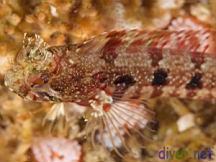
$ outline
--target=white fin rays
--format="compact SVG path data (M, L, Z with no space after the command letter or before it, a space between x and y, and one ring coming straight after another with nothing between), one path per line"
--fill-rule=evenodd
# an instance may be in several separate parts
M147 125L151 119L152 114L154 114L152 110L148 110L145 101L140 101L133 99L124 100L119 96L114 98L112 94L107 94L104 90L102 93L98 94L98 96L90 102L92 105L91 120L87 120L91 123L96 123L91 126L99 128L92 132L91 140L94 140L93 145L95 145L95 137L97 142L101 143L104 147L115 152L121 157L124 158L123 153L127 152L131 152L131 149L127 142L126 137L130 137L134 135L133 133L135 133L145 141L153 141L144 135L142 130L149 126Z

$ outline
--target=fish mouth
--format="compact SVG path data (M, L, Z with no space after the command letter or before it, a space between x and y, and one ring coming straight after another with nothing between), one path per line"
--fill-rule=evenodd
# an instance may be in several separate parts
M4 85L11 91L15 93L26 100L30 100L33 101L37 99L38 98L37 95L31 92L32 90L30 86L26 81L25 79L25 75L23 71L19 71L21 70L16 66L15 66L8 70L4 77ZM16 67L18 68L15 68Z
M35 95L36 93L36 97L37 96L39 100L44 101L57 101L57 98L56 97L51 95L47 92L43 91L38 92L34 93Z
M20 66L12 65L12 67L8 70L7 71L5 75L4 76L4 85L11 91L21 95L23 95L19 93L21 92L19 91L22 90L24 92L24 90L27 91L27 86L25 84L25 79L24 81L25 76ZM23 94L25 94L26 92L24 93Z

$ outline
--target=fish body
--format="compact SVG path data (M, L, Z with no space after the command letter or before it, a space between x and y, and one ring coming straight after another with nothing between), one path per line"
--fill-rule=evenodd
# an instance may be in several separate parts
M22 96L27 95L32 95L32 100L47 100L69 102L80 102L84 103L93 97L102 89L108 89L112 91L123 91L122 96L128 95L126 97L136 98L141 96L146 99L159 96L166 97L174 97L198 99L214 99L216 96L216 88L215 84L216 76L216 48L212 42L215 38L215 32L211 31L148 31L133 30L129 31L115 31L97 36L86 41L80 44L50 47L38 47L35 53L40 52L44 60L37 62L30 62L26 64L29 58L22 51L17 55L21 55L15 66L16 70L9 72L9 77L6 77L6 84L10 85L11 77L15 78L20 75L12 75L13 71L22 75L19 81L12 86L20 86L15 90ZM19 65L23 61L25 65Z
M38 35L26 34L24 40L22 48L16 57L15 64L8 73L5 78L5 84L16 93L25 98L35 101L72 102L89 107L94 111L90 114L100 121L103 132L107 132L114 146L114 133L124 144L124 139L121 138L122 132L127 132L127 128L132 127L145 127L148 116L147 106L143 101L150 98L159 97L176 97L190 99L199 99L212 100L216 99L216 48L215 44L216 32L211 30L204 30L156 31L132 30L114 31L102 34L91 38L79 44L72 44L60 46L53 46L49 47ZM139 122L138 119L134 114L139 114ZM141 122L145 124L138 124Z

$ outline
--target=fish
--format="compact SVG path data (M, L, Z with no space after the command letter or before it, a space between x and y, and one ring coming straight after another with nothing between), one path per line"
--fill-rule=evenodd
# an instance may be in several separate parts
M22 47L15 58L15 63L5 76L5 85L11 90L20 96L28 100L39 102L67 103L68 102L89 108L84 115L85 120L89 123L90 132L97 128L101 143L105 143L107 135L111 145L117 153L118 142L125 145L124 134L130 134L129 130L134 130L140 134L139 129L146 128L149 121L154 113L148 106L146 102L149 99L158 97L165 98L178 97L176 98L203 100L216 100L216 46L215 46L216 32L207 28L200 30L155 30L151 31L136 29L105 32L99 35L90 38L78 44L67 44L60 46L49 46L38 34L32 33L25 33ZM60 115L65 114L61 107ZM94 139L95 132L92 136Z

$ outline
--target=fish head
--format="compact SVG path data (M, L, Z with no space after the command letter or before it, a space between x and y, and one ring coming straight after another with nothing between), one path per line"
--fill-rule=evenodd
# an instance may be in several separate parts
M47 45L39 35L30 33L25 33L24 36L23 44L21 48L17 54L14 60L14 63L5 76L5 85L11 90L16 93L20 96L27 99L39 101L47 100L47 96L50 93L47 87L47 85L49 81L50 73L51 75L50 70L52 67L53 57L52 53L48 50L47 51L48 47Z

